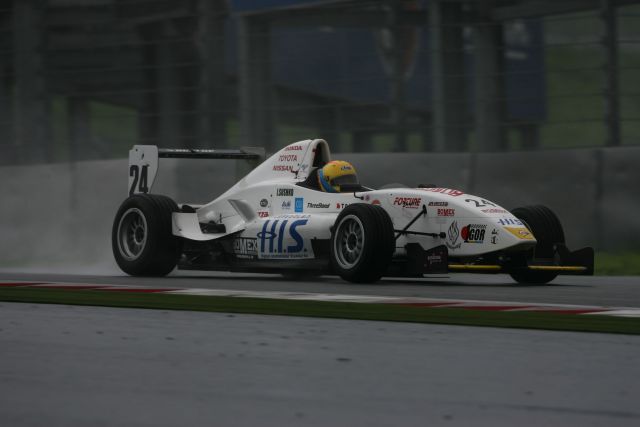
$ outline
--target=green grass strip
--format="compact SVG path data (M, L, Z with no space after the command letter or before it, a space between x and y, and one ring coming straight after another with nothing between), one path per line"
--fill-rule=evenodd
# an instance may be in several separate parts
M155 309L298 316L330 318L408 322L459 325L570 331L630 334L640 334L640 318L629 318L533 312L497 312L467 309L415 307L386 304L286 300L272 299L162 294L163 293L141 294L112 291L86 290L81 291L31 288L0 288L0 301L13 302L60 304Z
M595 255L595 274L604 276L611 275L626 275L630 276L635 275L640 275L640 252L619 252L615 253L597 252Z

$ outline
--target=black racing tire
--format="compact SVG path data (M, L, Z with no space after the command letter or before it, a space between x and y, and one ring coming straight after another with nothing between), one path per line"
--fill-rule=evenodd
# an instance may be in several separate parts
M148 194L136 194L126 199L120 207L115 217L112 230L112 248L115 259L122 271L133 276L164 276L168 274L175 268L182 251L182 239L172 234L172 213L178 211L178 206L173 200L165 196Z
M332 229L330 256L332 270L345 280L356 283L370 283L379 280L386 271L391 261L395 248L395 241L393 225L391 219L385 210L379 206L360 203L348 205L339 215Z
M560 221L553 211L546 206L538 205L515 208L511 213L516 217L521 220L526 227L532 232L537 241L536 247L522 255L527 259L539 258L546 259L550 259L554 257L555 245L559 243L564 244L565 240L564 231ZM558 273L546 271L521 270L510 273L511 277L519 283L526 284L545 284L550 282L557 277Z

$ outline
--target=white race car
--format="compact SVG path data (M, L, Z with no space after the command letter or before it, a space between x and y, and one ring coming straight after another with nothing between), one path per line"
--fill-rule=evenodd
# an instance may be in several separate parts
M122 271L135 276L163 276L176 268L194 270L277 273L292 277L335 274L350 282L373 282L384 276L411 277L452 272L508 273L519 283L547 283L560 274L593 274L593 248L585 248L571 253L566 247L563 229L556 215L544 206L521 207L510 212L489 200L454 189L434 187L371 189L356 183L342 185L340 193L323 192L318 182L318 169L332 160L329 145L323 139L299 141L285 147L264 161L223 194L205 205L177 204L167 196L149 194L158 169L158 157L254 159L259 155L245 150L160 149L149 145L135 145L129 154L129 195L117 212L112 229L112 245L115 258Z

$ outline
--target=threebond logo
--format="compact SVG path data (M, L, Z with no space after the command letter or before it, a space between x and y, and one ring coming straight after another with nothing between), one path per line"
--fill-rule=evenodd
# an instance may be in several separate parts
M293 254L301 252L304 247L304 242L302 237L296 229L297 227L304 226L308 222L307 218L293 221L285 220L268 220L263 224L262 231L256 235L260 241L260 252L270 254L276 253L280 254L284 253ZM296 243L283 248L283 240L286 234Z
M324 203L320 202L314 203L316 202L307 202L307 208L326 209L330 207L329 203Z

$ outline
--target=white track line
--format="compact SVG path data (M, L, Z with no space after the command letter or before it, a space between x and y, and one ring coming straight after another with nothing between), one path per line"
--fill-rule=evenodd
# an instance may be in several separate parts
M640 308L626 307L612 307L541 303L530 303L506 301L468 300L408 297L391 297L387 296L309 293L299 293L268 291L247 291L216 289L183 289L175 291L168 291L167 294L186 295L200 295L247 298L262 298L307 301L347 302L362 303L377 303L407 305L430 305L453 308L478 307L499 311L542 311L548 312L587 311L593 310L593 313L577 313L575 314L604 315L627 317L640 317Z

